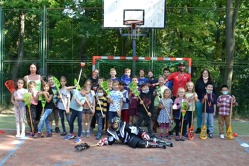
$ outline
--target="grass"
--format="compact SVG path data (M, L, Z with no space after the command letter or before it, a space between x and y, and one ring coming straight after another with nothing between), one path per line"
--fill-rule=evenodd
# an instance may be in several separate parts
M248 128L249 130L249 121L245 120L233 120L232 122L232 126L233 132L235 132L239 134L240 135L249 135ZM15 119L14 115L10 115L0 114L0 130L15 130ZM218 123L217 118L215 118L214 123L214 134L218 134ZM75 120L75 127L74 131L77 131L77 120ZM65 122L65 124L67 127L67 132L69 128L67 122ZM194 122L194 125L196 125L196 119ZM60 123L59 121L59 126L61 130L61 127ZM27 130L29 128L27 124L26 125ZM196 129L196 126L195 127Z

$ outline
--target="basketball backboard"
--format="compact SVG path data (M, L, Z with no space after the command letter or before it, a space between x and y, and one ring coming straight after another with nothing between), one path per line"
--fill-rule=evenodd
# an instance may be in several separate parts
M126 25L127 20L132 20L136 21L136 19L139 23L138 24L140 28L165 28L166 8L165 10L166 4L165 0L103 0L104 6L104 27L107 28L117 28L128 27L128 25Z

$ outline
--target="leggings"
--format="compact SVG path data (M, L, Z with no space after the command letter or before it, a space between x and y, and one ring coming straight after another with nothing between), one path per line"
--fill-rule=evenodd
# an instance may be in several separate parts
M65 112L65 110L63 110L59 109L59 115L61 119L61 123L63 131L63 132L67 132L66 131L64 120L66 116L66 119L69 125L70 125L70 114Z
M37 108L36 110L37 106L36 105L32 105L32 103L30 107L31 117L30 115L28 107L27 108L26 113L26 117L28 124L30 128L31 133L32 131L32 126L33 124L34 132L34 133L38 132L37 122L38 122L36 118L37 116ZM32 124L31 126L31 122L32 120Z

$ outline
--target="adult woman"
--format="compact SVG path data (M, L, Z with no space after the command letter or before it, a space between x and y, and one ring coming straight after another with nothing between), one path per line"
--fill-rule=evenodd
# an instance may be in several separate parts
M198 96L198 100L200 100L196 103L197 117L197 129L195 133L197 133L197 134L201 132L202 121L202 117L203 105L201 101L202 99L203 94L207 93L205 88L207 83L211 82L213 84L214 90L215 95L215 87L213 79L211 77L209 70L205 69L201 72L201 74L195 85L195 90Z
M38 68L36 64L33 63L31 64L29 69L30 73L29 75L24 76L24 80L27 86L30 81L34 81L36 83L35 86L36 84L36 89L37 91L41 91L42 83L43 85L44 81L42 77L38 74L38 69L36 68ZM40 119L42 109L41 104L40 97L39 100L37 107L37 112L36 121L39 121Z

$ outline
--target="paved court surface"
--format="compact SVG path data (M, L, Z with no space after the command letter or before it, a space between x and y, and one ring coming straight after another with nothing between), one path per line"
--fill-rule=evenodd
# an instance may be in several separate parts
M221 140L217 135L212 139L208 139L204 141L198 138L197 138L192 141L176 142L172 140L174 144L174 148L167 147L167 149L133 149L125 145L118 143L111 146L93 147L81 152L76 152L74 148L76 144L71 140L67 141L63 140L63 137L58 134L54 134L52 138L47 138L31 139L33 138L17 139L14 136L14 132L8 132L0 135L0 166L5 165L10 166L14 165L25 166L32 165L55 166L80 165L125 165L123 166L132 165L168 165L166 166L181 165L185 166L192 165L198 165L206 166L217 165L232 166L236 165L241 166L249 165L249 147L242 147L249 145L249 136L240 136L231 141L232 140ZM86 142L90 144L94 144L97 142L92 134L90 138L83 138L83 142Z

